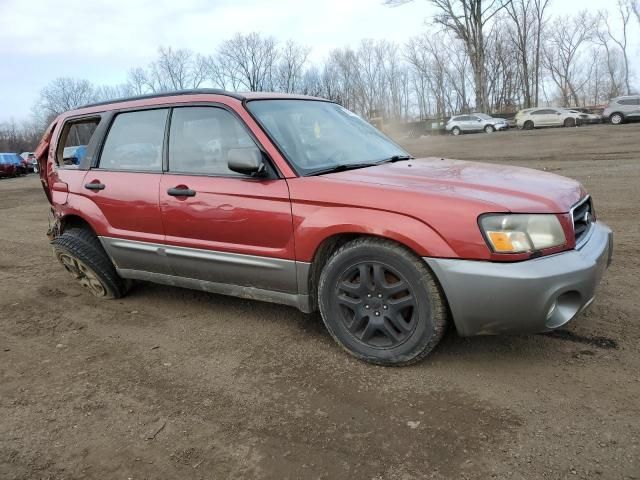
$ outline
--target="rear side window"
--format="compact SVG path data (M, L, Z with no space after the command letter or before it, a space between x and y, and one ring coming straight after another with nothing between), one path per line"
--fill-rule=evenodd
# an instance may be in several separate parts
M239 176L228 168L227 164L229 151L236 148L243 148L256 146L253 140L238 119L232 114L222 108L210 107L185 107L174 109L172 113L169 142L169 171L179 173L187 173L209 175L228 175Z
M117 170L148 171L162 171L162 152L168 109L159 109L120 113L115 117L105 141L99 163L99 168Z
M59 168L78 168L86 156L88 146L95 132L100 121L100 118L86 118L88 119L73 120L66 123L63 129L60 141L57 148L56 158L56 162Z

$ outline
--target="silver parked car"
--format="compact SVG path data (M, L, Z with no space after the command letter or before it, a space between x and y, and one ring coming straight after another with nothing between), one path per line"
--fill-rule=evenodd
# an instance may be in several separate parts
M459 135L463 133L479 132L492 133L497 130L503 130L508 129L508 121L502 118L495 118L483 113L474 113L467 115L461 115L453 116L447 123L445 129L454 135Z
M631 95L625 96L617 97L609 101L609 102L603 113L603 117L613 124L616 125L623 123L628 120L636 119L640 119L640 95Z

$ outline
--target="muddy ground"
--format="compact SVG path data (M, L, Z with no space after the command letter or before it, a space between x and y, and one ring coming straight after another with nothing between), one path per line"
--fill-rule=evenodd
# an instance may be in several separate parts
M0 479L320 478L379 479L504 479L613 479L640 478L640 277L640 124L401 140L413 154L511 163L555 172L578 179L592 192L598 216L615 230L614 261L591 308L557 335L461 338L452 330L428 360L405 369L374 367L350 358L333 342L317 316L306 316L292 308L149 284L139 284L125 299L97 301L77 287L52 257L46 237L47 203L35 176L0 181Z

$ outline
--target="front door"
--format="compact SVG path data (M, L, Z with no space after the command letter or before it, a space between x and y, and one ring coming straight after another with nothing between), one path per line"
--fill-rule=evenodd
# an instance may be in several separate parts
M175 275L206 281L293 293L297 293L294 253L292 218L287 180L276 178L255 178L230 171L226 166L229 150L256 145L245 126L235 115L221 107L174 107L171 117L168 151L168 167L160 182L160 204L167 243L166 254Z

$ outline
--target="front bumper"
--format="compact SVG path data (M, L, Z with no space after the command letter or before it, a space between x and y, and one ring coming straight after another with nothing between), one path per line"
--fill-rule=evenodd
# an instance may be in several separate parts
M540 258L514 263L503 263L426 257L425 260L437 276L447 298L458 333L464 336L509 333L531 333L552 330L567 323L593 302L595 290L611 260L613 247L612 232L604 223L597 222L592 225L588 240L578 249Z
M500 124L496 124L495 123L494 128L499 131L502 130L506 130L510 127L509 126L507 123L504 123Z

